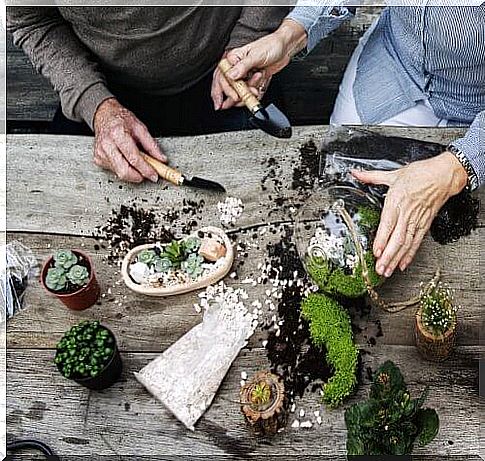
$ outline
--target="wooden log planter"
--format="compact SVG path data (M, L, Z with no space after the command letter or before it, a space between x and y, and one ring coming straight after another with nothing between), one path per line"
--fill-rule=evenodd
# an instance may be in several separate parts
M255 374L248 383L243 386L240 393L241 409L252 432L256 435L274 435L285 426L287 418L286 411L287 403L285 395L284 384L278 376L266 371L260 371Z
M415 316L415 336L417 349L425 359L436 362L441 362L449 358L453 351L455 345L456 335L456 327L457 323L456 318L449 329L443 334L438 336L433 334L424 327L422 320L422 310L420 307Z

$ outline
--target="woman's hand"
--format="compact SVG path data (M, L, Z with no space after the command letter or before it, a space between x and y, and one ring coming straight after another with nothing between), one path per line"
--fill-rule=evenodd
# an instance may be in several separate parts
M271 77L288 65L292 57L304 48L307 42L307 35L303 26L292 20L286 19L275 32L244 46L229 51L225 56L234 67L228 72L228 77L234 80L245 79L249 78L248 85L257 97L262 97L269 84ZM217 69L214 75L212 90L212 97L216 110L228 108L240 102L240 98ZM228 97L223 104L224 94Z
M139 183L145 178L157 183L159 174L142 158L138 145L148 154L165 163L167 160L154 138L150 134L145 125L130 111L124 107L114 98L109 98L102 102L97 109L94 119L95 142L94 147L94 163L102 168L113 171L120 179L128 182Z
M376 258L376 270L378 274L390 277L398 265L402 272L412 261L425 235L428 231L434 218L444 204L450 197L459 193L467 184L467 173L455 156L449 152L445 152L435 158L414 162L400 169L391 171L353 171L352 173L359 181L369 184L390 186L386 196L379 226L374 242L373 251Z

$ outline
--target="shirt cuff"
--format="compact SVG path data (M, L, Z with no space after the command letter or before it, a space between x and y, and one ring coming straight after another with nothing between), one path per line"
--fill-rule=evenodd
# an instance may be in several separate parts
M342 23L351 18L353 14L347 7L335 5L340 2L332 2L332 5L326 6L322 5L316 6L296 6L287 17L287 18L297 22L305 28L308 36L307 53L311 52L316 45L324 38L339 27ZM346 2L340 1L341 5Z
M478 114L465 136L452 142L451 145L460 151L466 158L473 169L474 172L478 181L478 187L481 187L485 182L485 111Z
M73 111L76 117L85 121L93 131L94 116L99 105L105 100L114 96L102 82L96 82L85 90L77 101Z

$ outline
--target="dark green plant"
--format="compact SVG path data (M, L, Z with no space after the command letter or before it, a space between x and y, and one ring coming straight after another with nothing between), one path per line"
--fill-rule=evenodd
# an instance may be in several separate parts
M182 270L184 270L192 279L196 279L200 275L201 275L203 271L202 264L204 262L204 258L197 254L193 253L188 256L186 260L182 261L181 266Z
M456 313L458 308L455 304L453 291L447 286L441 282L431 284L423 289L420 294L420 302L422 323L429 332L436 336L440 336L447 332L456 322Z
M365 283L362 276L362 267L359 262L354 269L352 274L346 274L343 268L336 267L330 262L320 257L308 258L307 265L308 273L321 290L328 294L344 296L350 298L356 298L364 295L367 291ZM374 288L382 282L382 278L375 272L375 259L372 251L367 251L364 256L368 269L369 277Z
M63 376L69 379L80 379L90 377L96 377L104 368L111 358L114 352L115 342L110 331L101 325L96 319L95 321L83 321L71 328L58 343L56 349L57 350L54 362Z
M158 257L155 251L151 249L145 249L139 252L137 256L137 261L145 264L150 267L154 265Z
M428 394L427 388L418 399L411 399L406 384L398 367L392 361L386 361L377 371L374 377L368 400L354 405L347 409L345 413L345 419L347 430L347 455L410 455L417 440L419 446L425 446L435 438L439 430L439 419L435 410L422 408Z
M77 263L78 259L76 255L70 250L64 250L62 249L57 251L53 257L55 267L61 268L66 271Z
M319 347L325 347L327 360L334 370L334 376L323 386L323 401L332 408L341 404L344 398L351 394L357 382L356 376L359 351L353 341L350 317L338 302L323 294L310 294L303 302L301 308L304 318L308 320L310 325L310 335L313 343Z

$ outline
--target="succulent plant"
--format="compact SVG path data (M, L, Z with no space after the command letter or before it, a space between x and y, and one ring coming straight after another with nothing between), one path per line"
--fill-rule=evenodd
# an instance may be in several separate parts
M100 373L111 358L113 354L115 346L115 342L111 333L96 320L94 321L84 321L72 327L63 337L58 343L56 347L57 350L54 362L63 376L70 379L80 379L90 377L95 377Z
M261 381L252 389L251 394L251 402L252 404L260 406L268 404L271 398L271 389L268 383Z
M173 265L170 259L166 257L159 257L155 262L155 271L161 273L165 273L169 271L173 266Z
M60 267L53 267L49 268L46 276L45 283L48 288L53 291L59 291L63 290L66 286L67 280L66 274L64 269Z
M197 254L193 253L188 256L186 260L181 263L181 267L192 279L196 279L203 272L202 263L204 262L204 258Z
M89 273L86 267L79 265L74 265L69 270L66 275L68 280L73 284L81 287L87 284L89 280Z
M67 270L76 264L78 260L77 256L70 250L63 250L61 249L56 252L53 258L55 267L61 268Z
M171 262L174 267L179 267L186 256L184 244L176 240L174 240L165 247L164 251L161 255L162 258L167 257Z
M198 251L201 245L201 240L197 237L193 236L195 237L190 237L185 240L183 244L185 249L187 253L194 253Z
M158 258L158 257L155 251L150 249L145 249L141 251L140 252L137 257L137 261L145 264L149 266L153 266Z

